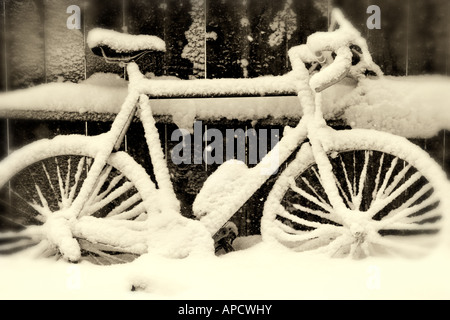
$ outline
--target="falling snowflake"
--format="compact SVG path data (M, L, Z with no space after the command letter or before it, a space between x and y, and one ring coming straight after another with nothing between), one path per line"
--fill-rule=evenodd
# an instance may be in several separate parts
M211 40L213 41L217 40L218 36L216 32L212 31L214 32L210 32L206 33L206 38L207 40Z
M250 23L247 17L243 17L240 21L241 27L246 27L250 26Z

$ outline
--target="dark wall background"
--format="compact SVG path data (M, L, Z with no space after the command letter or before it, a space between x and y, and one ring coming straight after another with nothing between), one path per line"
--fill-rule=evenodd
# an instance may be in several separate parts
M124 70L104 62L90 52L85 43L87 33L93 28L100 27L137 34L149 34L159 36L167 43L167 53L150 57L140 63L143 72L151 72L158 76L175 76L183 79L196 78L238 78L285 74L290 68L286 52L290 47L304 42L311 33L327 29L331 6L341 7L347 16L368 40L374 59L388 75L448 74L450 51L450 0L219 0L0 0L0 90L7 91L57 81L78 82L97 72L112 72L123 76ZM27 119L1 119L0 132L3 143L0 152L1 158L13 149L37 139L64 133L94 134L108 130L109 122L38 121ZM189 215L191 203L204 181L217 167L198 165L179 167L169 163L178 194L183 203L184 214ZM242 234L258 233L263 201L268 189L267 185L241 209L240 215L234 218L238 223ZM449 171L450 165L448 147L450 138L447 132L443 131L433 139L413 141L429 151L431 155ZM142 147L142 128L134 123L127 138L129 151L151 171L151 166ZM381 30L370 30L366 27L367 7L374 4L381 8ZM69 15L66 10L69 5L79 5L81 12L81 30L68 30L65 23ZM167 154L174 145L168 138L175 126L169 123L159 123L163 148ZM203 123L218 128L250 128L252 124L235 121L226 123ZM264 128L275 127L269 123Z
M268 74L282 74L290 70L286 51L292 46L304 42L309 34L327 28L329 9L334 5L342 8L345 14L367 38L375 60L381 65L386 74L396 75L433 73L448 74L448 67L450 39L450 3L445 0L278 0L79 0L0 0L1 42L0 84L3 90L20 88L45 82L61 80L77 82L96 72L115 72L122 75L123 70L107 64L92 54L85 44L85 36L92 28L101 27L137 34L152 34L160 37L166 42L168 50L164 56L157 59L150 58L142 63L144 70L160 75L173 75L181 78L198 77L253 77ZM65 24L69 14L65 12L69 5L78 5L82 10L81 30L68 30ZM366 27L367 7L374 4L381 8L381 30L370 30ZM187 45L191 52L183 55L183 50ZM277 34L280 40L273 41ZM279 27L281 21L286 27Z

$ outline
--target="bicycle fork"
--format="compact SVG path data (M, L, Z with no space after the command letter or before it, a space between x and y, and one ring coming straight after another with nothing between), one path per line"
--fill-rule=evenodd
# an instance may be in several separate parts
M347 224L349 210L344 203L340 195L336 182L336 178L333 172L332 165L323 144L324 140L331 134L333 129L328 126L323 118L322 107L322 98L321 93L314 93L314 105L315 107L313 116L310 122L307 123L308 136L314 158L318 168L319 175L321 179L322 185L330 203L335 212L336 215L340 217L344 224Z
M139 95L137 91L131 90L127 97L111 127L110 131L97 137L92 137L94 143L101 143L102 147L94 157L94 161L90 168L77 196L70 207L48 216L45 223L47 238L53 245L57 246L62 255L69 261L78 261L81 257L81 249L78 241L74 238L72 230L78 218L83 215L83 209L93 192L112 152L119 148L127 130L136 111L136 105Z
M110 130L106 133L95 138L99 144L102 144L102 147L95 157L92 165L82 186L78 195L72 204L70 211L70 218L77 218L81 216L84 206L90 197L96 186L98 179L107 163L108 159L113 151L117 151L120 147L127 131L137 110L137 103L139 96L138 92L131 90L113 123Z

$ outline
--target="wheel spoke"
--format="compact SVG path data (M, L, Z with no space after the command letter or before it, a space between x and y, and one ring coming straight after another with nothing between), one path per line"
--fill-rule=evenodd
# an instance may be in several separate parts
M123 248L111 246L106 244L98 243L92 243L83 239L78 239L81 249L82 249L93 252L98 251L103 251L121 253L132 253L127 248Z
M144 212L137 216L134 220L135 221L145 221L148 217L148 215L146 211L144 211Z
M299 204L293 204L293 207L298 210L304 212L308 213L321 218L329 220L337 224L342 224L340 217L332 213L326 213L318 210L314 210Z
M54 247L50 246L47 244L45 248L43 248L41 253L39 255L40 258L48 258L52 257L57 259L55 260L59 260L58 255L60 254L58 250Z
M41 202L42 208L44 210L37 210L35 205L32 207L44 216L47 216L50 211L50 209L47 201L43 195L38 185L35 185L39 198Z
M23 239L17 239L17 241L5 243L0 244L0 256L2 253L5 254L25 247L29 247L34 245L38 243L40 241L33 239L29 239L31 238L26 239L22 238Z
M336 180L336 184L339 190L347 205L347 207L353 210L355 209L354 205L353 204L349 199L340 182L337 178Z
M400 207L397 209L391 212L380 222L384 225L391 223L396 222L404 218L407 218L415 213L419 212L421 210L425 209L425 208L434 204L438 201L435 197L430 197L419 204L410 207L410 205L416 202L423 194L429 190L423 188L419 191L411 198ZM408 220L411 221L413 220Z
M316 178L320 185L321 186L323 186L322 177L321 179L320 175L317 170L315 166L311 167L311 170ZM313 191L317 196L323 203L325 205L329 206L331 209L331 207L330 203L321 197L319 196L314 187L310 186L312 187L314 191Z
M340 234L339 236L333 239L326 245L320 248L318 248L317 252L321 253L325 253L331 257L333 257L346 246L351 244L353 241L353 239L349 238L348 235L344 234Z
M39 185L36 181L34 172L29 170L31 169L29 168L27 168L28 173L27 176L27 177L31 177L32 181L32 183L34 186ZM32 194L30 190L28 190L27 185L24 186L21 180L20 183L22 187L26 192L28 196L29 196L31 200L35 200L34 197L34 191ZM31 185L31 182L28 184Z
M141 215L146 213L146 209L144 204L145 203L141 202L132 209L113 216L109 219L122 220L130 220L136 218L134 221Z
M69 157L67 163L67 170L65 182L65 188L64 193L67 197L67 200L69 200L69 189L70 185L71 169L71 157Z
M3 220L15 225L16 225L23 228L24 229L27 227L23 224L13 220L3 215L0 215L0 219L4 219Z
M386 174L384 178L382 186L381 186L376 195L375 200L382 199L382 197L384 193L388 183L397 164L398 160L398 159L396 156L391 163L391 165Z
M111 211L105 218L124 219L126 220L134 218L143 212L145 212L145 207L143 203L142 202L129 211L125 211L129 208L134 205L138 202L141 201L141 197L138 192L136 194L124 201L118 206Z
M89 242L85 241L84 240L82 247L82 249L93 253L99 256L108 260L112 263L124 263L129 262L129 261L122 259L110 254L103 252L101 248L106 249L110 249L114 252L127 252L123 249L117 248L99 244L95 244L95 245Z
M386 154L382 153L380 159L377 174L375 180L375 185L372 193L372 197L370 200L369 207L371 206L374 201L377 197L377 194L379 185L381 178L382 171L384 160L385 155Z
M274 224L281 230L289 234L301 235L305 234L305 231L299 230L296 229L276 219L275 221L274 219Z
M85 163L86 157L81 157L79 163L78 161L77 169L76 173L74 177L74 183L72 186L70 190L69 197L69 203L73 203L73 202L78 185L82 174Z
M405 178L406 174L409 170L412 167L409 164L405 166L404 167L399 174L397 174L393 181L385 191L384 196L382 197L386 197L390 195L400 182L401 181ZM416 175L420 176L420 173L416 173Z
M44 162L42 162L42 166L45 174L47 178L50 188L51 189L55 199L56 203L60 202L59 201L58 196L52 181L50 175Z
M338 229L333 227L330 225L328 225L329 227L324 226L319 229L315 229L311 231L307 231L299 232L295 234L289 234L279 229L277 230L280 240L292 242L296 242L307 241L313 239L315 239L320 237L324 237L328 238L331 235L339 233Z
M0 232L0 240L15 238L19 238L28 236L26 232L27 229L24 230L26 231L16 232L11 231L7 232Z
M56 168L58 181L60 193L61 198L62 208L68 208L69 206L67 197L65 191L64 183L61 174L61 172L58 159L55 157Z
M361 209L362 198L365 184L366 182L367 171L370 158L370 153L367 151L365 151L365 157L364 164L360 177L358 189L358 192L354 200L355 209L356 208ZM355 182L357 180L355 176L354 178Z
M319 182L321 186L322 185L323 186L322 180L318 172L314 166L312 167L311 168L311 169L314 174L314 175Z
M44 217L43 219L43 223L45 221L47 217L51 214L51 210L47 207L43 207L36 204L28 203L34 210Z
M2 240L14 238L22 238L39 237L42 235L42 231L40 227L38 226L32 226L34 227L29 226L29 227L20 231L12 231L0 232L0 240Z
M351 197L351 201L353 208L354 206L354 192L352 186L352 184L349 179L348 174L345 163L343 160L341 155L339 155L341 164L346 182L349 193ZM345 192L342 193L345 194ZM349 200L348 198L347 201ZM340 183L339 184L340 186Z
M323 224L319 222L315 222L304 219L299 217L292 214L287 211L281 206L277 212L279 216L292 221L298 224L313 228L319 228L323 226Z
M134 187L132 183L130 182L126 182L121 186L110 193L107 197L100 201L92 204L82 212L82 215L91 215L122 195Z
M109 184L106 190L99 195L95 198L94 202L97 202L101 200L111 192L118 184L124 177L124 175L122 174L113 178Z
M396 222L398 223L393 223L389 225L387 229L390 230L403 230L424 231L438 231L440 226L443 224L434 223L433 225L421 225L413 223L404 223Z
M102 171L100 175L97 180L96 184L88 201L86 202L89 204L97 202L97 196L103 186L108 178L111 172L112 168L112 166L106 166Z
M356 255L357 250L360 246L360 245L354 242L347 244L350 245L350 250L348 255L351 257L355 257Z
M96 255L90 252L88 252L88 255L89 259L93 259L93 263L97 265L104 265L104 263L103 263L98 259Z
M332 207L327 204L325 204L320 201L319 200L303 190L301 188L297 187L294 179L291 179L290 184L290 188L295 192L301 196L317 205L328 212L332 212L333 211Z
M422 177L420 173L418 172L417 172L406 181L402 186L398 188L393 192L389 194L389 196L381 200L376 201L370 211L371 216L373 217L401 194L405 191ZM421 193L423 192L423 194L431 189L431 185L427 184L424 189L423 187Z
M37 223L41 223L45 222L45 218L43 214L34 207L38 205L37 204L33 204L23 199L21 199L21 200L35 211L41 215L35 215L30 212L20 209L16 206L11 205L10 203L4 200L0 200L1 203L13 209L18 213L22 215L27 217L28 219L32 219L36 221ZM3 219L18 225L26 227L8 218L4 215L0 215L0 218L4 218ZM42 208L38 206L39 210L40 209ZM19 197L20 199L20 195L16 195Z
M356 196L357 188L356 190L357 185L356 187L357 182L356 175L356 154L357 153L353 152L353 187L352 187L354 192L353 195Z
M436 208L425 213L414 217L409 217L405 218L406 222L409 223L416 223L420 224L427 223L434 223L434 221L441 219L442 217L442 213L440 209ZM428 222L425 220L429 220L433 221L433 222Z
M302 177L302 180L306 185L314 194L319 201L326 205L328 205L328 203L319 195L315 189L309 182L306 178Z

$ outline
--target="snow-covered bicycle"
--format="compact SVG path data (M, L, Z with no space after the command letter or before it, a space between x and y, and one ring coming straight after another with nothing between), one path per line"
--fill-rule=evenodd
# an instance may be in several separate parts
M415 256L427 252L433 244L440 243L443 232L448 182L445 174L426 152L401 137L377 131L353 129L336 131L326 124L321 109L321 92L348 76L358 78L373 74L381 76L382 72L372 60L366 42L338 10L333 10L332 26L328 32L318 32L309 37L306 44L292 48L288 53L293 70L289 75L296 86L304 115L295 128L286 127L283 138L253 169L238 161L227 161L208 178L193 204L193 210L196 220L183 217L174 190L147 93L155 88L156 80L145 79L135 62L150 49L157 49L162 45L153 38L102 32L90 35L91 48L110 62L126 63L129 79L129 93L109 132L93 137L70 135L35 142L13 153L0 163L0 183L7 207L0 217L0 252L5 254L24 250L46 256L61 257L74 262L85 259L98 263L112 263L129 261L142 254L153 252L173 257L183 257L191 254L214 251L212 237L267 180L272 174L285 165L266 201L261 226L262 239L299 251L316 250L332 256L360 257L381 254L403 254ZM129 126L137 113L142 123L154 171L153 178L126 153L119 150ZM221 91L223 79L191 81L192 88L212 88ZM262 83L257 79L234 80L237 93L243 83L257 88ZM117 46L124 42L129 44L126 49Z

